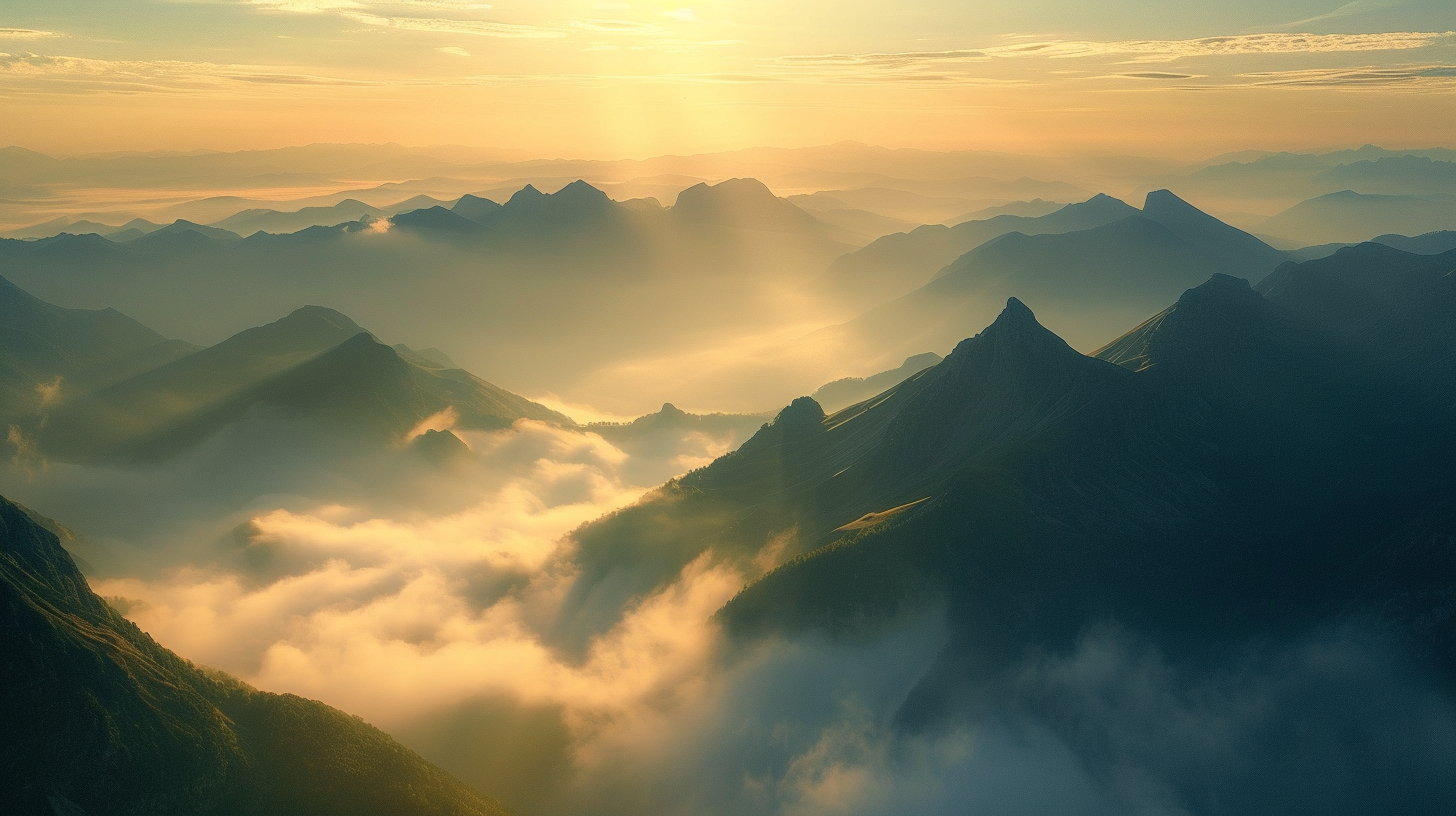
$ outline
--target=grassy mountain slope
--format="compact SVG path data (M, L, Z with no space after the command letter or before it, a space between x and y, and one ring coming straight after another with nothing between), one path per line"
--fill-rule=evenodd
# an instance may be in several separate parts
M4 783L0 788L0 805L7 813L170 814L449 814L483 816L506 813L501 805L469 788L358 719L308 699L260 692L231 678L199 668L165 650L93 594L58 540L9 501L0 502L0 627L5 643L0 679L7 703L0 712L6 738L0 746Z

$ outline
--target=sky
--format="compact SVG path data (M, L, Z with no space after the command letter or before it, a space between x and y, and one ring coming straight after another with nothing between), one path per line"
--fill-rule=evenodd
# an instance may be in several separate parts
M641 157L766 145L794 147L851 139L894 147L1002 149L1029 152L1131 152L1194 156L1229 150L1342 146L1373 142L1393 147L1450 144L1456 128L1456 5L1446 0L1234 0L1222 3L1053 0L799 0L493 0L47 0L0 0L0 142L58 154L129 150L252 149L322 141L465 145L519 150L541 157Z

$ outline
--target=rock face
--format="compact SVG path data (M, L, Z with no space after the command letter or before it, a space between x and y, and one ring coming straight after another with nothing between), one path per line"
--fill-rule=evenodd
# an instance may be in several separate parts
M7 737L0 745L0 811L18 814L78 813L95 814L435 814L457 816L496 816L507 812L499 803L472 790L360 720L311 700L260 692L220 673L202 670L159 646L94 594L55 537L32 521L20 508L0 498L0 692L7 703L0 709L0 728Z

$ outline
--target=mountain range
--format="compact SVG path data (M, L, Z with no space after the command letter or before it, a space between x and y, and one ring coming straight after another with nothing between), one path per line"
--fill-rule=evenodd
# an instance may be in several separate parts
M1435 231L1456 229L1456 194L1442 193L1415 195L1366 194L1345 190L1304 201L1258 224L1259 232L1314 244L1367 241L1386 232L1412 236Z
M179 224L125 243L69 234L35 241L0 241L0 274L47 301L76 306L114 306L163 333L206 346L304 303L327 303L385 334L450 349L467 365L542 391L562 388L606 363L736 331L757 331L803 313L777 295L811 278L845 250L814 218L750 179L686 190L675 207L629 206L580 181L548 195L528 185L499 207L463 197L450 208L434 206L377 219L276 235L259 233L238 241Z
M575 424L564 416L497 387L449 364L447 357L383 345L346 316L323 307L304 307L283 318L112 384L60 400L40 413L31 431L47 456L70 461L154 460L166 458L209 437L253 411L267 409L318 423L321 430L387 444L404 440L421 422L448 412L450 424L463 429L498 430L523 417L568 426Z
M918 227L910 232L887 235L861 249L838 258L829 269L828 283L840 295L860 304L873 304L904 294L923 284L937 271L969 251L994 238L1013 232L1031 235L1085 230L1136 215L1138 210L1115 198L1100 194L1078 204L1071 204L1040 216L1000 214L981 220L968 221L952 226L934 224Z
M1090 351L1112 339L1121 329L1156 312L1181 292L1216 273L1234 274L1258 281L1286 258L1256 238L1203 213L1166 190L1150 193L1142 210L1088 229L1034 234L1010 232L986 242L956 259L919 288L829 331L894 355L927 348L947 348L993 317L1006 298L1016 295L1032 305L1075 347ZM1110 199L1095 204L1095 212L1113 216L1127 206Z
M1421 256L1367 243L1316 261L1283 266L1253 290L1246 281L1219 273L1091 357L1078 353L1013 298L993 323L938 364L857 405L828 415L810 398L797 399L736 452L670 483L646 502L575 532L583 571L559 637L567 644L585 644L602 609L660 585L707 549L749 570L769 553L781 564L724 606L718 617L742 641L815 632L860 639L927 605L945 608L951 641L895 715L898 729L937 729L967 712L1039 703L996 698L1027 655L1066 653L1094 626L1125 627L1186 668L1238 665L1252 645L1340 627L1372 627L1380 649L1393 649L1440 689L1456 685L1456 609L1449 589L1456 576L1456 477L1448 466L1456 446L1448 415L1456 404L1454 330L1456 254ZM1429 741L1419 721L1364 714L1305 701L1330 719L1287 734L1285 747L1252 764L1230 754L1221 773L1189 772L1170 781L1179 801L1222 802L1216 812L1277 813L1314 800L1329 812L1358 812L1373 807L1424 813L1453 801L1439 766L1451 751ZM1311 750L1349 761L1343 751L1361 751L1360 772L1377 767L1381 782L1312 795L1309 786L1328 770L1289 761ZM1048 708L1038 713L1094 766L1112 761L1063 713ZM1301 728L1270 719L1269 729Z

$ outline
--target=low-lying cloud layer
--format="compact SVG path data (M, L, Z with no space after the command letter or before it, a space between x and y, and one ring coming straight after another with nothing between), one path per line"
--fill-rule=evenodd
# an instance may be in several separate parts
M321 699L384 727L436 762L529 815L618 816L647 812L783 816L926 814L1284 814L1312 802L1320 813L1446 813L1455 805L1456 711L1449 696L1371 628L1319 631L1177 660L1129 629L1094 627L1066 651L1032 651L948 695L949 706L925 727L899 716L908 696L957 657L943 611L931 603L874 633L838 642L813 632L751 644L728 641L712 616L752 576L706 553L657 590L631 600L584 650L564 649L551 638L577 574L569 530L642 495L657 481L734 440L689 434L627 451L595 436L525 421L498 433L464 434L472 459L440 469L401 449L393 478L320 485L285 496L256 496L239 509L187 501L162 505L160 495L219 467L248 470L247 451L262 449L263 459L299 444L275 416L255 415L183 462L149 474L44 466L23 481L45 511L68 520L66 505L132 483L125 500L206 521L158 526L156 570L94 580L94 587L168 648L266 688ZM186 544L186 531L215 530L232 518L230 533ZM440 492L434 503L398 491L405 482ZM145 535L146 526L103 528L109 540Z

